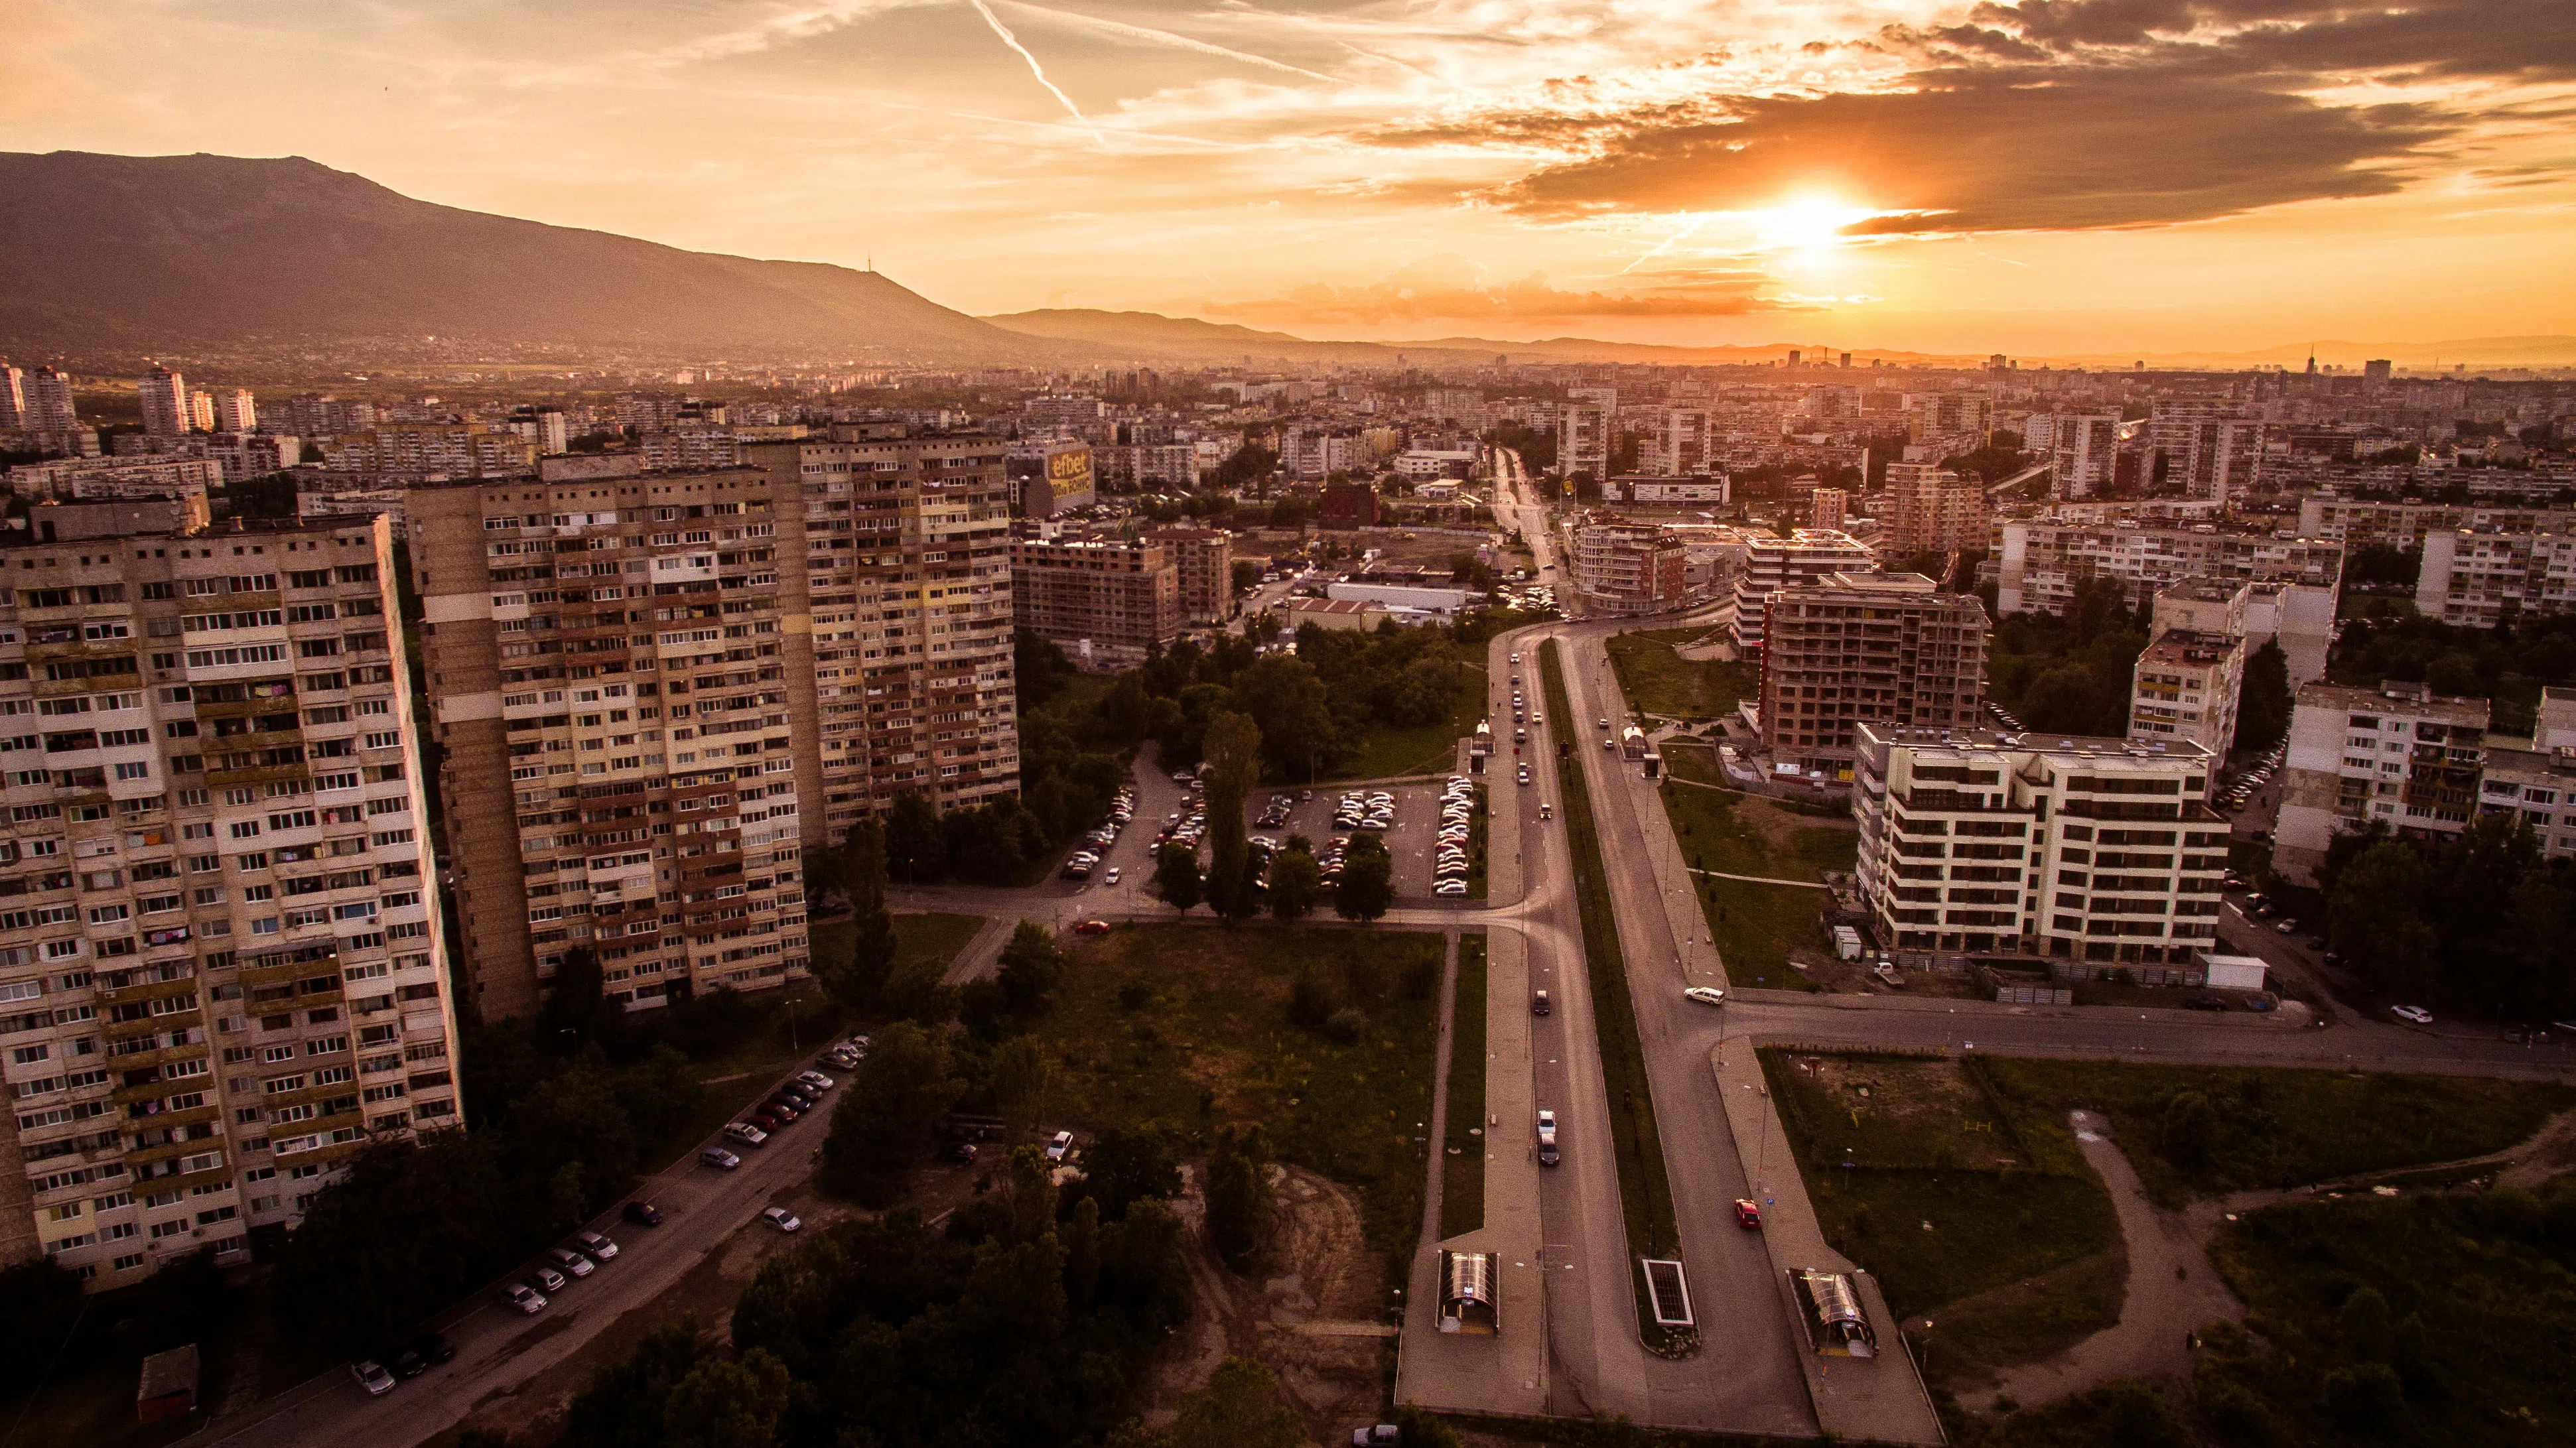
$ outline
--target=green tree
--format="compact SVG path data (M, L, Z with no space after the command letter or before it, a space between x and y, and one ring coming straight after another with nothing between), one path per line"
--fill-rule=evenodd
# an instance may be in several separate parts
M917 792L897 795L890 807L884 829L884 849L889 869L911 884L939 876L945 867L945 838L935 808L927 798Z
M1281 1400L1271 1370L1256 1361L1229 1357L1217 1369L1206 1386L1184 1397L1171 1432L1175 1448L1302 1448L1308 1441L1302 1418Z
M2294 704L2285 656L2275 637L2248 655L2243 673L2233 745L2237 750L2266 751L2286 737Z
M565 1409L561 1448L628 1448L667 1442L667 1412L673 1391L710 1353L701 1322L692 1312L647 1334L628 1355L597 1370Z
M1154 884L1156 897L1184 914L1201 901L1201 880L1193 847L1174 842L1165 844L1158 852Z
M823 983L844 1008L854 1013L870 1013L882 1007L899 950L892 916L886 905L887 857L885 828L870 816L852 824L841 847L842 874L853 911L854 943L849 957L827 964Z
M610 1021L604 1010L604 975L596 952L585 945L565 950L549 984L540 1017L552 1040L571 1047L597 1039Z
M1220 1128L1207 1162L1206 1220L1211 1239L1229 1266L1242 1272L1258 1260L1269 1237L1274 1201L1269 1177L1270 1155L1266 1139L1256 1124L1239 1130L1229 1127Z
M990 1059L990 1077L997 1111L1016 1133L1033 1133L1044 1120L1053 1081L1052 1059L1044 1045L1033 1036L1021 1035L995 1046Z
M1432 1413L1413 1405L1403 1405L1396 1410L1395 1422L1399 1431L1398 1448L1462 1448L1462 1439L1455 1429Z
M2438 978L2441 939L2424 912L2430 877L2415 846L2400 840L2385 840L2364 851L2337 879L2329 899L2328 939L2333 950L2381 988L2416 995Z
M1125 1130L1114 1128L1103 1131L1083 1153L1083 1171L1090 1197L1098 1201L1105 1219L1122 1219L1134 1201L1145 1198L1168 1199L1180 1193L1182 1182L1175 1150L1168 1136L1158 1129Z
M1236 675L1230 686L1231 707L1251 717L1274 779L1313 779L1317 771L1338 762L1345 750L1330 707L1328 691L1312 663L1298 655L1271 654L1263 656Z
M877 1032L869 1053L851 1075L834 1112L817 1181L824 1189L873 1208L891 1204L905 1170L930 1157L947 1114L962 1093L963 1084L952 1069L946 1039L908 1021L898 1021Z
M774 1443L778 1418L785 1405L790 1379L786 1366L767 1351L756 1348L737 1357L709 1356L701 1360L672 1388L664 1414L665 1441L672 1448L767 1448Z
M1269 903L1273 916L1282 921L1294 921L1309 913L1320 899L1322 887L1320 867L1310 850L1296 848L1293 840L1290 847L1273 858L1269 888Z
M1211 859L1205 892L1209 905L1222 919L1235 920L1250 915L1256 904L1248 873L1248 851L1244 825L1246 796L1259 773L1261 734L1249 715L1228 711L1215 714L1204 737L1202 749Z
M1063 1233L1065 1290L1069 1301L1076 1310L1087 1310L1093 1305L1098 1288L1101 1267L1099 1242L1101 1211L1096 1200L1086 1198L1076 1204Z
M1062 975L1063 954L1054 934L1037 923L1022 919L999 956L997 978L1011 1010L1023 1016L1034 1015L1045 1007Z
M1381 839L1371 832L1356 833L1345 852L1342 869L1335 891L1335 910L1341 917L1366 923L1382 917L1393 903L1392 861Z

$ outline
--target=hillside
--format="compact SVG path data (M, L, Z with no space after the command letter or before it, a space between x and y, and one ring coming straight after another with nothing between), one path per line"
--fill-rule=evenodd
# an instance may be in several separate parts
M243 343L421 342L431 337L522 348L570 348L676 360L745 359L986 363L1085 361L1090 350L1011 333L931 302L873 271L693 252L601 232L561 227L427 203L302 158L134 157L61 152L0 154L0 276L0 347L26 355L120 347L152 352Z

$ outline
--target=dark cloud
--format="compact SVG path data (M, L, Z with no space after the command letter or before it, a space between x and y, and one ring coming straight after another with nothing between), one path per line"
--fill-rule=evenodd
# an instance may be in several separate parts
M1210 310L1232 316L1283 323L1380 325L1433 320L1535 320L1595 317L1710 317L1790 309L1759 294L1772 278L1755 271L1678 271L1639 278L1639 292L1560 291L1539 273L1491 286L1463 275L1452 257L1431 264L1409 268L1370 285L1339 287L1310 283L1279 298L1214 306Z
M1495 200L1529 214L1560 216L1600 211L1708 211L1756 208L1802 192L1830 192L1882 211L1910 213L1855 228L1864 231L2084 229L2193 221L2288 201L2385 194L2403 183L2390 164L2446 132L2447 122L2415 107L2337 108L2223 79L2176 74L2062 67L2004 72L1955 71L1911 92L1727 100L1722 114L1689 124L1630 128L1603 139L1596 155L1538 171L1494 193Z
M2576 5L2563 0L2424 0L2408 5L2363 5L2334 0L2024 0L2016 5L1980 4L1970 13L1977 25L2014 31L2025 41L2063 53L2095 47L2159 47L2197 31L2196 42L2213 60L2240 68L2300 71L2397 71L2439 76L2543 79L2576 76ZM1947 30L1922 34L1958 43Z

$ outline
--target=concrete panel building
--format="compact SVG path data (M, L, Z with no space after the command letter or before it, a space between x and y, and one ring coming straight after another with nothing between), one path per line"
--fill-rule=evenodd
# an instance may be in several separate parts
M1739 649L1749 651L1763 647L1765 611L1769 597L1780 588L1814 582L1829 575L1876 572L1876 553L1861 541L1835 529L1801 528L1786 538L1752 533L1744 536L1745 561L1736 579L1730 637Z
M2415 599L2419 615L2460 627L2491 628L2527 618L2560 614L2576 607L2576 517L2569 517L2566 531L2508 531L2494 527L2430 530L2421 535L2422 554Z
M1885 471L1890 500L1881 541L1883 556L1899 558L1921 553L1985 548L1989 541L1989 511L1983 483L1972 475L1964 476L1930 464L1890 463Z
M125 1285L202 1248L226 1265L246 1261L250 1229L291 1223L356 1152L461 1122L441 917L388 532L379 522L137 535L0 551L0 998L12 1111L0 1129L0 1258L51 1257L94 1290Z
M2021 956L2097 966L2180 964L2215 946L2229 824L2204 802L2212 759L2192 745L2142 746L2119 740L1913 729L1864 722L1857 727L1853 811L1860 828L1857 870L1860 893L1881 944L1897 949Z
M2314 682L2298 689L2288 742L2273 862L2279 872L2298 883L2312 883L2336 834L2379 823L2398 835L2421 838L2460 832L2477 809L2490 709L2488 700L2437 696L2421 684L2388 681L2374 689Z
M1153 529L1148 537L1161 544L1179 573L1183 619L1192 624L1223 622L1232 615L1232 535L1222 529L1176 526Z
M1855 728L1862 723L1943 730L1975 727L1982 709L1988 623L1981 600L1972 595L1943 593L1919 574L1830 574L1817 582L1785 588L1770 596L1760 691L1762 736L1775 764L1838 779L1851 778Z
M1098 665L1141 661L1151 650L1167 647L1178 639L1184 626L1180 569L1165 546L1153 540L1084 539L1019 539L1010 543L1016 624L1065 647L1082 661Z

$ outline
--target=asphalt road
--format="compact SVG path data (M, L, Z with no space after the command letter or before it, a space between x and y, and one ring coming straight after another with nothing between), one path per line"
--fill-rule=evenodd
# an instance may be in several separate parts
M780 1191L804 1180L827 1129L831 1100L826 1109L789 1125L734 1172L698 1166L694 1146L676 1167L646 1180L633 1195L661 1208L665 1219L658 1229L625 1223L614 1212L588 1225L619 1243L619 1256L551 1297L549 1308L530 1318L497 1299L497 1283L440 1328L458 1349L455 1359L372 1399L339 1367L240 1414L216 1418L196 1441L208 1445L237 1443L265 1448L334 1448L355 1444L407 1448L461 1420L479 1404L515 1391L566 1359L626 1312L652 1303L738 1232L770 1230L755 1219Z

